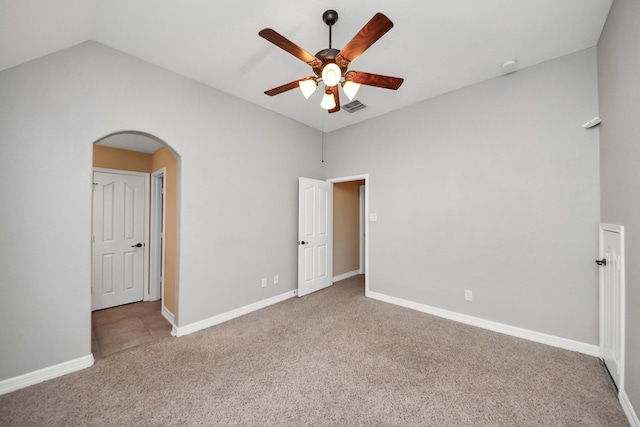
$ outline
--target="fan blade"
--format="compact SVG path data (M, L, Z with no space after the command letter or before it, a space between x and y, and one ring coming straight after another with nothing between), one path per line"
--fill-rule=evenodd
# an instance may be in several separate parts
M266 95L273 96L299 87L299 82L306 80L315 78L313 77L306 77L297 80L272 89L268 90L264 92Z
M393 23L384 15L381 13L377 13L340 52L338 56L345 60L347 64L353 61L372 45L381 37L393 27Z
M354 73L352 79L353 82L370 86L389 89L396 90L401 86L404 80L403 78L400 78L374 74L357 71L352 71L349 73Z
M259 35L268 41L288 52L311 66L321 64L321 61L305 50L270 28L265 28L259 32Z
M332 91L334 98L334 99L336 106L332 109L328 110L328 113L332 113L340 111L340 102L339 98L338 85L336 85L332 87Z

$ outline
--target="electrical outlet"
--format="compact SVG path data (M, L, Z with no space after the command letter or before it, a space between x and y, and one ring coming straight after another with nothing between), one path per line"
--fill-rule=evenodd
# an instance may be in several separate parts
M279 277L278 275L274 275L273 282L274 284L278 284L279 282Z
M263 278L262 281L262 286L263 288L266 287L268 283L267 278Z
M464 299L467 301L472 301L473 297L472 292L471 290L465 290L464 293Z

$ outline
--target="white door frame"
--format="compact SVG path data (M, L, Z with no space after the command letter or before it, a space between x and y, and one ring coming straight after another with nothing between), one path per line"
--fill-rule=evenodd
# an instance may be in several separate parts
M369 178L369 174L362 174L350 176L327 179L327 181L334 184L337 183L364 180L364 191L365 195L364 200L364 216L366 219L364 225L364 233L366 237L364 246L365 258L364 266L365 282L365 296L369 296L369 252L370 254L369 245L370 237L369 230L369 193L370 189ZM331 252L333 255L333 240L332 238L331 247Z
M624 226L604 223L599 224L599 259L605 258L605 249L603 245L603 236L606 231L620 234L621 248L620 257L621 261L620 270L620 339L619 382L617 385L619 395L624 389L625 351L625 342L626 298L625 291L626 287L625 280L625 243ZM603 328L604 323L603 308L604 295L603 297L604 269L600 267L599 276L599 309L600 343L600 358L604 361L604 351Z
M143 262L143 300L149 300L149 291L148 286L149 282L148 271L149 250L147 243L149 240L149 217L150 213L149 196L150 180L149 173L131 171L92 167L92 180L93 178L93 172L99 172L135 176L143 176L145 181L144 188L145 193L144 198L145 202L144 223ZM92 223L91 232L91 236L93 233L93 225ZM93 217L93 200L92 202L92 219ZM93 272L93 261L91 267Z
M166 220L166 197L159 197L166 186L166 168L163 167L151 174L151 212L150 216L151 228L149 244L150 248L150 274L149 299L154 301L161 299L161 303L164 308L164 278L165 256L165 238L159 239L158 232L164 235ZM162 186L159 186L161 178L163 182ZM158 262L161 258L162 262ZM162 277L162 284L160 278L160 277Z
M365 274L365 261L364 257L366 253L365 246L366 239L365 226L367 222L365 212L365 204L366 196L365 198L366 185L360 185L359 190L359 217L360 221L359 230L359 274Z

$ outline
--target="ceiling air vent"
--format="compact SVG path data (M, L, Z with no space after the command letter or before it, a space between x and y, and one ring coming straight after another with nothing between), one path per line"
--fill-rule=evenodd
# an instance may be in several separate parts
M341 108L345 110L350 113L354 113L355 112L363 109L367 107L359 101L355 100L342 106Z

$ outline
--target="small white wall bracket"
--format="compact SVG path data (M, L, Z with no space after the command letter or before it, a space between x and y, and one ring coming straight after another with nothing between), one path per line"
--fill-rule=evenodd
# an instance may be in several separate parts
M501 68L502 74L509 74L515 72L517 69L517 61L515 60L508 60L501 65Z
M601 123L601 119L600 116L596 116L596 117L589 121L584 124L583 127L587 129L591 128L600 124Z

